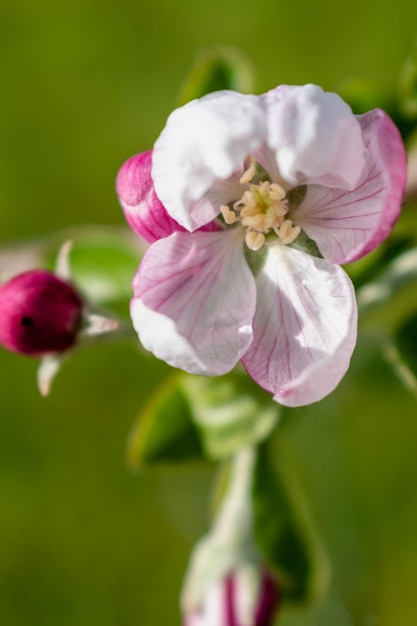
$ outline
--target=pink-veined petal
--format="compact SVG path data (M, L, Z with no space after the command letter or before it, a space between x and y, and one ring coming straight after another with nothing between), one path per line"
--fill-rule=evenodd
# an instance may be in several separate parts
M242 360L248 372L255 381L274 395L274 399L285 406L300 406L316 402L330 393L338 384L347 370L356 340L357 309L352 283L344 271L338 266L294 249L278 244L270 248L264 268L256 278L257 292L257 308L253 324L254 339L248 351Z
M237 170L242 167L245 159L263 143L265 136L265 116L258 97L231 91L220 91L190 102L172 113L154 146L152 176L157 194L171 216L188 230L193 231L214 219L219 212L219 205L210 201L205 195L217 180L227 180Z
M306 195L296 214L296 221L317 244L324 257L330 261L337 263L348 263L368 253L387 237L399 215L404 194L406 178L406 154L400 133L387 114L377 109L358 117L361 125L365 144L368 154L365 168L356 189L350 192L318 186L309 186Z
M134 297L131 304L131 314L135 328L144 347L171 365L196 374L220 375L230 371L245 352L252 340L252 321L254 313L256 296L254 279L244 258L243 238L239 228L227 231L207 233L176 233L153 244L144 257L134 280Z
M267 144L275 153L276 162L280 173L284 180L294 186L313 183L344 189L353 189L357 184L365 164L366 151L363 144L361 129L358 121L348 105L335 93L325 92L318 86L309 84L304 86L281 86L265 94L262 98L267 114Z
M131 227L135 231L148 242L151 243L176 231L185 230L170 217L155 192L151 176L152 158L152 150L131 157L123 164L119 171L116 182L116 190L127 221Z

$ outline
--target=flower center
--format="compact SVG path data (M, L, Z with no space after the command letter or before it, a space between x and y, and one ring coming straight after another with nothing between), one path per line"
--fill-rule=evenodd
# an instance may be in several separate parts
M292 243L298 236L301 230L299 226L294 226L291 220L285 218L289 210L285 190L281 185L267 181L262 181L256 184L249 184L254 179L256 172L256 163L252 158L249 166L242 176L239 182L247 187L241 198L232 204L232 208L228 205L221 205L220 210L226 224L230 225L239 222L246 228L245 242L249 249L255 251L259 250L265 242L266 235L272 231L276 234L282 243L287 245Z

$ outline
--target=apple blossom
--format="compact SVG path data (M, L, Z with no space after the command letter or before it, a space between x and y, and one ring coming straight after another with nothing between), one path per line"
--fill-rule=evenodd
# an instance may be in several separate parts
M336 387L348 368L356 341L357 309L352 283L340 265L362 257L387 237L400 212L406 177L405 151L398 131L389 117L379 108L357 117L337 94L325 92L316 85L290 86L284 85L258 97L225 90L209 94L172 112L152 151L132 158L120 170L116 188L130 225L151 244L133 281L132 320L143 346L171 365L195 374L221 375L231 370L240 359L253 380L273 394L276 401L288 406L299 406L320 400Z

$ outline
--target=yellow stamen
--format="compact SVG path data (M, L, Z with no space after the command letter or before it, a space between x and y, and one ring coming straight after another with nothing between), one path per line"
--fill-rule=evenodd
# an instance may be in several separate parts
M220 208L221 213L226 224L230 225L235 223L237 219L236 213L230 209L227 205L222 205Z
M265 241L265 236L263 233L250 230L245 234L245 240L246 244L251 251L256 251L260 249L263 245Z
M280 185L276 183L271 183L270 186L269 191L269 195L271 199L280 201L284 200L286 193L284 188Z
M254 177L256 172L256 165L255 161L252 157L248 160L250 160L250 164L248 168L245 171L239 181L241 184L245 184L250 182Z
M220 208L225 224L230 225L239 222L247 229L245 240L249 249L257 251L264 245L267 234L273 231L284 245L290 244L297 238L301 231L300 227L293 224L291 219L285 219L289 211L288 202L285 189L279 183L272 183L268 180L261 181L256 184L251 183L258 171L258 181L259 173L256 161L251 157L246 162L247 167L240 179L241 185L246 185L241 198L237 200L230 206L223 204Z
M298 226L293 226L291 220L284 220L281 225L277 233L280 239L283 244L287 245L293 242L297 238L301 231L301 228Z
M243 207L240 211L240 214L241 218L246 217L257 215L259 210L255 205L255 207L251 207L243 205L244 209Z
M263 230L264 217L266 217L263 215L258 213L252 216L248 216L243 218L241 221L242 225L244 226L258 229Z

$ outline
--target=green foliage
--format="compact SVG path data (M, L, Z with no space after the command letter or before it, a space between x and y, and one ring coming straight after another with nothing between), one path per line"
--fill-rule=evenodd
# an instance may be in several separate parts
M397 330L395 337L397 347L403 359L417 378L417 311L414 314L403 322Z
M194 99L215 91L229 89L247 93L252 92L254 85L252 64L242 51L230 46L220 46L202 51L198 56L182 87L178 101L178 107Z
M403 53L415 31L417 4L411 1L352 4L344 6L343 29L333 3L263 3L259 8L250 3L58 3L48 0L43 3L6 3L2 21L2 91L1 230L4 240L42 235L72 223L122 221L111 181L124 158L151 145L172 105L172 96L189 60L199 48L220 41L233 42L255 59L259 72L259 92L281 83L315 82L331 89L346 73L396 78ZM162 488L151 471L135 481L118 462L129 417L165 370L124 346L104 346L102 352L84 351L68 369L53 400L41 401L33 388L34 363L1 352L2 479L0 623L16 626L146 624L150 626L177 622L179 580L189 547L187 526L177 528L180 509L201 510L201 495L207 485L195 470L186 489L176 473L165 476ZM278 621L285 626L332 626L378 620L382 625L414 626L416 565L415 447L417 435L414 404L388 376L381 381L379 369L370 367L352 382L351 373L333 397L303 411L302 419L292 421L298 434L297 449L321 523L320 529L335 567L341 612L338 617L319 619L304 611L290 622L284 610ZM354 503L339 474L353 476ZM368 571L358 567L357 555L370 554ZM396 314L395 300L386 301L386 318ZM173 499L178 509L172 521L164 520ZM368 598L365 580L375 581L376 595ZM379 96L371 105L386 108ZM358 527L352 526L351 504ZM358 528L365 538L359 547ZM126 280L122 291L130 297Z
M76 285L93 305L113 305L119 302L123 303L125 312L127 312L127 303L132 295L132 279L137 269L141 257L144 251L140 246L139 238L135 237L127 228L106 228L95 226L86 226L60 233L60 239L64 235L68 236L72 242L70 257L71 274ZM56 244L48 243L48 256L50 265L53 266L56 254Z
M410 55L403 66L400 76L400 101L401 111L405 117L414 121L417 120L417 45L415 45Z
M406 319L399 325L390 341L388 341L385 347L384 353L388 361L392 366L394 371L403 384L408 389L417 397L417 312L414 312L411 316Z
M181 374L175 374L164 383L144 406L129 435L126 452L127 462L130 468L136 470L145 465L160 462L175 462L199 458L203 455L198 434L191 418L191 408L185 393L181 386Z
M370 327L374 330L378 328L385 333L393 333L417 308L417 248L413 248L399 255L392 260L375 280L364 285L357 291L358 304L361 314L361 320L364 327ZM391 305L395 298L395 308Z
M265 439L272 431L278 422L280 409L269 394L260 389L245 373L236 371L221 378L202 377L179 373L171 377L156 392L142 410L129 438L127 452L129 465L136 468L148 463L161 462L184 461L204 456L216 460L227 459L243 446L255 445Z
M295 483L294 476L290 474L290 463L281 446L275 447L273 460L265 444L259 450L254 474L253 497L255 532L256 541L261 550L266 561L276 571L284 599L296 602L308 601L322 594L327 589L328 579L328 566L308 516L299 486Z
M417 248L415 247L393 257L385 266L378 276L358 289L357 294L362 329L378 335L383 354L399 378L408 389L417 395ZM387 248L392 252L395 248L395 244Z
M395 113L396 108L395 95L396 86L394 82L390 85L384 78L383 80L367 77L358 76L344 79L337 87L337 91L345 101L349 103L352 109L355 114L363 114L374 108L381 108L391 115Z
M60 249L67 242L72 242L69 261L71 276L77 286L92 305L113 305L123 301L125 312L127 302L132 296L131 282L145 248L138 238L125 227L108 227L95 225L68 228L46 237L22 243L0 247L0 264L2 273L6 278L17 273L31 269L45 267L54 270Z
M255 445L264 440L274 430L279 418L279 407L272 399L270 395L259 388L246 374L235 371L229 375L216 379L204 377L188 376L183 378L182 384L187 393L192 409L193 420L197 424L206 454L213 459L226 459L242 447Z

